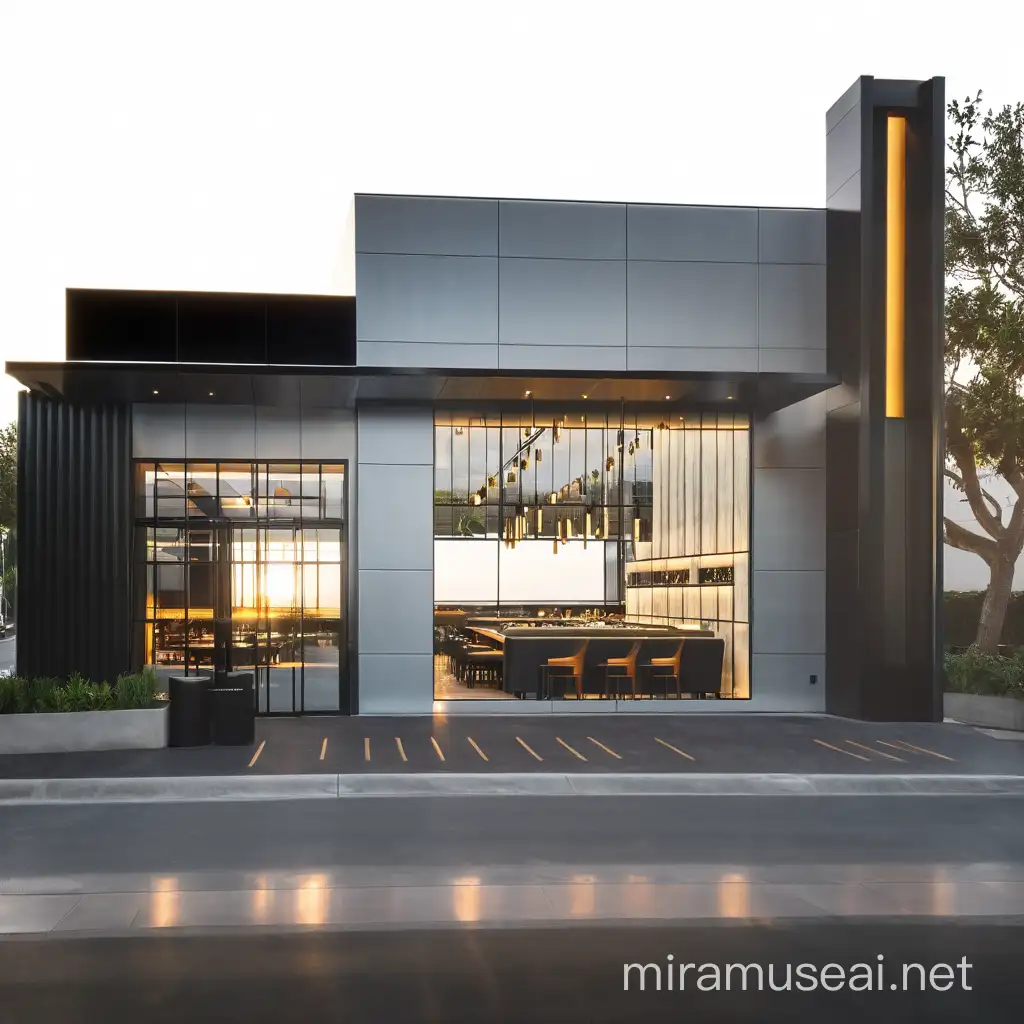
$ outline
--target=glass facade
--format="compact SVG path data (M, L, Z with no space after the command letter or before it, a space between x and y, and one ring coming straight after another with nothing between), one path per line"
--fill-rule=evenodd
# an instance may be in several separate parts
M345 603L346 546L345 463L300 462L292 463L184 462L137 462L135 470L136 526L136 625L134 636L140 660L163 674L213 669L216 664L255 672L258 710L266 714L340 710L346 677L347 619Z
M438 413L435 417L434 500L435 698L484 696L485 688L463 686L449 650L453 633L468 641L486 638L464 624L492 620L496 628L556 621L563 625L611 625L677 628L714 635L725 642L719 697L749 698L749 509L750 437L748 417L736 414L655 415L607 411L554 414L494 414ZM487 696L508 697L508 680L485 689ZM494 672L480 675L493 684L500 682Z

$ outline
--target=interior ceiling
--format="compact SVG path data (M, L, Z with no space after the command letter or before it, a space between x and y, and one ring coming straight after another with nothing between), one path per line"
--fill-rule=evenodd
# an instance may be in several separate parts
M7 363L6 371L24 386L54 398L76 403L123 402L209 402L274 406L347 407L371 403L471 404L506 405L527 402L561 404L587 402L739 408L764 415L837 385L838 380L826 374L712 373L618 373L587 376L559 373L541 375L537 373L355 367L309 367L297 372L296 367L73 362L55 363Z

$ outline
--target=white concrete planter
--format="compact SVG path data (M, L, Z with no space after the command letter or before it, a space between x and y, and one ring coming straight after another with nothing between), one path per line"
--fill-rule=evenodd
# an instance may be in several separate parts
M155 749L168 746L168 704L151 709L115 710L66 713L40 713L0 715L0 754L46 753L136 749Z
M1024 700L1012 697L992 696L953 692L945 692L944 697L944 716L963 723L991 728L1024 731Z

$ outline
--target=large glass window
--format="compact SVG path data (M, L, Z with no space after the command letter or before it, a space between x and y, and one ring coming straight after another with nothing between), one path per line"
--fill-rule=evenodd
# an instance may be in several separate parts
M165 675L174 671L211 670L226 661L232 668L255 670L259 708L263 712L338 711L346 642L344 601L346 492L344 463L291 463L185 462L173 463L140 462L136 465L137 553L137 637L140 659Z
M492 658L486 651L503 652L508 629L559 628L618 630L623 637L639 635L717 637L724 645L720 682L708 688L708 697L749 697L749 419L736 413L654 415L619 411L489 415L438 413L435 418L435 698L510 698L537 690L537 682L500 678L509 659ZM638 665L679 650L661 641L639 649ZM639 684L641 696L666 692L659 677L654 686L631 679L630 696ZM572 696L596 697L593 677Z

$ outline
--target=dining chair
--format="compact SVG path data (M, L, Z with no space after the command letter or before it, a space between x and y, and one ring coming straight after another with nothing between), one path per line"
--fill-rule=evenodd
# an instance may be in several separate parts
M683 647L685 641L680 641L675 653L671 656L653 657L643 667L649 669L649 678L653 696L653 683L655 678L660 678L663 682L663 696L667 698L669 680L674 681L678 700L680 696L680 671Z
M597 667L604 668L604 682L603 693L607 697L610 681L615 680L615 696L619 697L619 685L621 680L629 680L632 698L636 698L636 673L638 656L641 646L641 641L635 641L628 654L622 657L609 658Z
M556 672L554 678L562 682L572 679L575 685L577 699L582 699L583 692L582 688L585 657L589 640L584 640L579 650L572 655L548 658L541 666L543 685L548 700L552 698L551 686L552 680L552 671Z

